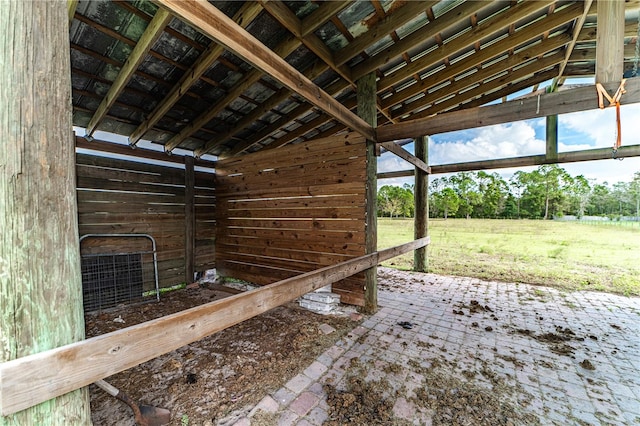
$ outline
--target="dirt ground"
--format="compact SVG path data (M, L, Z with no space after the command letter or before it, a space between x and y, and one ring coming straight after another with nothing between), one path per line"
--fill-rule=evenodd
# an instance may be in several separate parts
M106 379L110 383L140 403L169 409L172 413L172 426L229 424L268 393L276 390L310 364L314 359L357 325L348 315L336 316L319 315L300 308L294 303L290 303L191 344ZM123 306L86 316L87 337L99 335L176 312L238 293L236 289L215 285L175 291L162 296L160 301L131 307ZM131 410L124 404L92 385L90 389L93 425L135 425ZM318 328L323 324L327 324L337 330L329 334L322 333Z

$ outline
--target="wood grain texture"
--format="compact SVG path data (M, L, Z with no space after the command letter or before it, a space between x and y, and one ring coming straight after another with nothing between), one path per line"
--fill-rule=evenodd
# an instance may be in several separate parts
M377 129L379 142L415 137L428 133L432 135L447 132L528 119L588 110L597 108L597 99L595 86L585 86L560 92L545 94L539 96L509 101L501 104L467 109L438 115L434 117L414 120L401 123L384 126ZM621 99L621 105L640 102L640 78L632 78L627 80L626 87L627 92ZM619 82L604 85L609 93L614 93L619 86Z
M74 174L74 146L73 142L69 48L69 19L66 1L4 2L0 8L0 131L3 146L0 164L0 366L25 356L39 357L38 353L84 339L84 325ZM88 392L78 386L77 391L66 395L52 395L39 401L39 405L16 414L16 410L7 410L6 399L15 397L10 392L0 391L0 425L90 424ZM30 383L18 375L16 379L23 382L29 391ZM57 373L55 366L49 371Z
M428 236L429 209L428 198L429 174L420 167L415 167L415 189L414 187L415 200L414 239L418 239ZM427 252L426 247L422 247L414 251L414 271L423 272L427 272L428 264ZM416 157L426 164L428 164L428 136L422 136L415 139L415 151Z
M364 172L365 140L359 135L353 133L345 135L316 140L283 148L220 160L217 165L217 186L216 209L218 230L216 240L217 269L223 275L249 280L258 284L265 284L335 262L339 258L358 256L364 254L365 224L364 218L365 198ZM346 283L340 282L333 287L338 294L349 291L348 300L362 305L363 285L345 287Z
M229 49L242 58L297 93L311 103L354 130L371 139L375 139L373 128L317 86L302 74L289 65L286 61L270 50L212 5L204 2L173 0L158 0L158 3L167 8L201 31Z
M33 355L0 364L0 405L3 415L10 414L63 394L137 365L260 314L328 284L342 280L370 268L383 261L428 244L429 238L424 238L406 244L355 258L330 266L285 279L263 287L110 333Z

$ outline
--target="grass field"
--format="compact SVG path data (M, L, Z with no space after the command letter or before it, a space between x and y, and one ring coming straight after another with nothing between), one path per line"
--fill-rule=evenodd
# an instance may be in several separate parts
M491 280L544 285L571 290L596 290L628 295L640 295L640 228L619 227L547 221L513 220L448 219L444 220L430 220L429 272L440 274L476 277ZM378 218L378 249L394 246L413 240L413 219ZM413 252L384 262L383 265L403 269L411 269L413 265Z

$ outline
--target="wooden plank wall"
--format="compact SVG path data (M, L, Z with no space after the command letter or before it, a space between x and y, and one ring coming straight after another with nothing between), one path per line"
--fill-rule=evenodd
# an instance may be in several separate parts
M353 133L298 144L218 161L216 167L217 224L216 259L218 274L262 285L268 284L339 262L364 255L365 227L365 176L366 172L365 139ZM340 294L343 302L362 306L364 302L364 275L360 273L333 285L334 291Z
M77 154L76 160L79 230L81 236L87 234L141 233L153 236L157 243L159 286L166 287L185 281L185 169L85 154ZM215 198L213 194L213 173L196 172L194 189L196 250L196 271L202 271L215 267ZM142 239L88 239L80 245L82 254L99 253L115 253L150 249L150 244Z

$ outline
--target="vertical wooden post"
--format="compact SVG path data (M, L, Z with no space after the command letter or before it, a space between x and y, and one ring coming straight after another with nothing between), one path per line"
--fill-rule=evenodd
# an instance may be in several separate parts
M621 80L624 72L624 40L625 18L625 2L618 0L597 0L597 23L596 48L596 62L595 81L598 83L603 83Z
M72 138L71 90L67 6L63 1L20 1L5 3L0 9L0 125L3 150L0 163L0 363L85 339L75 181L75 145ZM82 388L9 416L0 416L0 425L90 424L88 391Z
M546 160L558 160L558 115L546 116Z
M414 235L414 240L428 236L428 218L429 214L428 195L428 191L429 177L427 173L417 167L415 170L415 186L414 190L415 206ZM414 251L414 271L421 272L427 272L428 268L427 247L423 247ZM423 136L415 140L415 156L421 160L428 164L428 136Z
M195 193L194 189L195 183L194 158L190 156L185 156L185 244L185 282L188 284L194 281L195 267Z
M365 254L374 253L377 249L377 161L375 141L367 141L366 164L366 225ZM359 116L375 128L377 124L376 89L376 74L372 72L360 78L357 82L357 111ZM365 303L364 312L373 314L377 309L377 266L365 271Z

